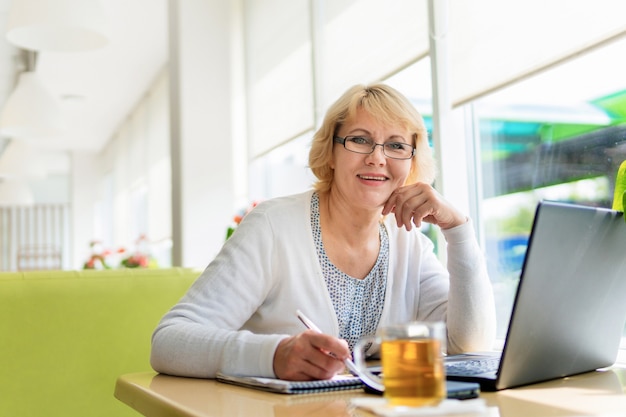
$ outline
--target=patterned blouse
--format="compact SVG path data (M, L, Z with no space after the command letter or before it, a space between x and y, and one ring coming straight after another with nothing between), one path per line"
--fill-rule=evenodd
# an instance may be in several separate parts
M321 267L339 324L339 337L347 341L351 351L362 336L375 334L378 323L381 316L384 302L389 260L389 243L386 228L381 222L379 228L379 234L381 243L378 258L373 268L364 279L358 279L351 277L340 270L330 261L324 249L321 232L319 210L319 196L314 192L311 201L311 220L314 239Z

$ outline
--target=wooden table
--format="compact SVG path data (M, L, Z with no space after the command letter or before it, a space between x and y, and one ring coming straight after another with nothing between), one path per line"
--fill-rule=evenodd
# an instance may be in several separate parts
M115 389L115 397L147 417L346 417L351 416L368 417L372 415L360 409L354 409L350 404L350 398L369 395L359 391L337 392L302 395L289 395L269 393L221 383L211 380L174 377L153 373L126 374L118 378ZM596 416L626 416L626 368L616 367L543 383L492 393L482 393L481 398L485 399L488 407L486 415L490 417Z

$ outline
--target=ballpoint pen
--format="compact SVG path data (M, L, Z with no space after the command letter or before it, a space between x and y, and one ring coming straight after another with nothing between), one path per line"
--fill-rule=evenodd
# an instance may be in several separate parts
M297 317L307 328L314 331L318 333L324 333L314 323L299 310L296 310ZM343 362L350 371L354 374L358 376L361 374L358 369L354 363L350 358L346 358ZM335 356L331 351L328 355Z

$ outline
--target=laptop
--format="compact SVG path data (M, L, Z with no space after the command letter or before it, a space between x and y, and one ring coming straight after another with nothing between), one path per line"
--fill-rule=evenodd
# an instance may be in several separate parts
M626 224L623 213L608 209L545 201L538 204L517 290L503 351L493 359L481 354L454 355L446 358L447 380L479 382L482 391L495 391L578 374L613 365L616 360L626 318ZM476 364L485 360L497 363L492 371L481 370ZM474 369L474 374L459 371L460 363Z

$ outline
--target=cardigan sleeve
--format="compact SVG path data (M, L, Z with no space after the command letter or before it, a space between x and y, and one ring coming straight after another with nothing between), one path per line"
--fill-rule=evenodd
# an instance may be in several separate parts
M311 191L273 199L261 203L246 216L215 258L182 298L162 319L153 334L151 364L159 372L182 376L213 378L218 371L232 374L276 377L273 368L275 351L280 341L305 329L295 315L296 308L315 315L317 324L325 333L337 334L338 330L331 301L326 288L311 233L310 218Z
M433 242L418 229L408 231L397 227L388 217L385 221L390 237L390 266L384 314L380 326L411 320L443 321L447 324L448 336L447 350L450 354L491 349L495 336L495 309L492 290L483 255L475 238L471 220L462 225L443 231L447 246L447 265L442 264L435 253Z
M448 341L448 352L453 353L492 350L495 338L496 325L494 295L488 275L484 256L475 237L473 226L471 220L465 224L443 231L447 244L447 268L450 279L447 313Z
M261 334L244 330L246 322L254 315L258 308L271 294L275 285L272 270L272 230L262 211L257 208L250 213L224 245L222 249L179 302L164 316L153 333L151 357L151 365L158 372L183 376L213 378L218 371L251 375L273 376L273 357L277 344L287 335L275 334Z
M436 255L432 241L417 229L407 232L390 225L389 229L396 240L393 269L391 278L394 286L389 294L391 316L387 318L386 323L403 320L440 320L446 323L448 335L447 351L451 354L473 351L483 351L492 349L495 338L495 307L492 288L487 272L484 256L475 237L472 221L470 220L464 224L442 231L446 241L447 265L443 265Z

